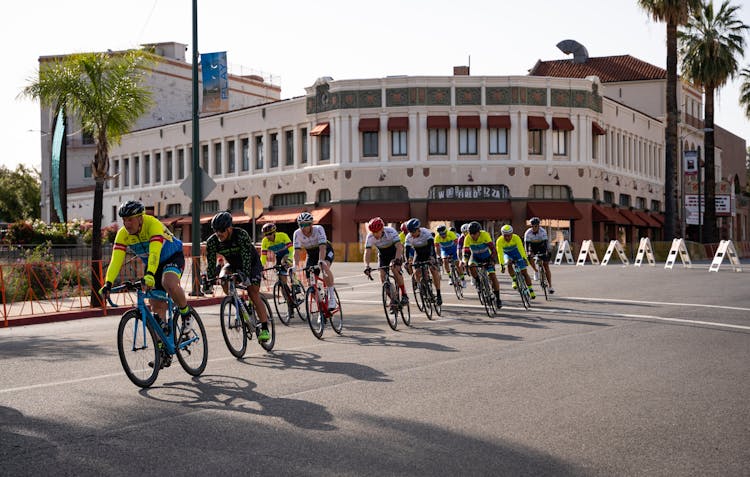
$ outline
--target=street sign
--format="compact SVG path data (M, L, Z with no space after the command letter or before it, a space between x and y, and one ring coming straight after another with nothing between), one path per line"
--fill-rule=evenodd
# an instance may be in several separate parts
M244 213L254 219L259 217L262 213L263 209L263 205L261 199L258 195L256 195L249 197L244 201Z
M215 189L217 184L215 182L202 168L199 169L201 176L201 188L202 196L199 201L201 202ZM180 188L185 194L189 198L193 199L192 188L193 188L192 181L192 174L191 172L181 184Z

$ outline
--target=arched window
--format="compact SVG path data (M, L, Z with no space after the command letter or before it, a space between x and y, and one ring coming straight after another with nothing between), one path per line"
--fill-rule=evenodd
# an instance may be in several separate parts
M359 192L359 201L389 201L393 202L398 201L408 201L409 197L407 189L402 186L383 186L379 187L363 187Z

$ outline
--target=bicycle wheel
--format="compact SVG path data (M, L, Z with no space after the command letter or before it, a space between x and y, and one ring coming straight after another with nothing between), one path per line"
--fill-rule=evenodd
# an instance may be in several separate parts
M274 305L277 315L282 323L287 326L289 325L294 309L291 302L286 298L291 296L291 291L287 285L280 281L277 281L273 288L273 295Z
M122 316L118 328L117 342L118 346L118 352L123 369L130 380L139 387L146 388L152 385L158 376L161 360L159 349L157 345L157 336L150 326L145 325L138 309L131 309ZM147 365L151 362L152 366Z
M260 296L266 311L268 319L268 329L270 336L269 340L264 342L259 342L262 348L267 351L271 351L273 349L275 342L275 321L268 300L264 296Z
M430 281L430 287L431 301L434 311L438 316L442 316L442 304L439 305L437 302L437 293L436 289L433 289L432 284Z
M220 321L222 334L227 347L231 354L237 358L242 358L246 352L247 346L247 338L243 321L232 296L227 296L223 298L220 308Z
M522 303L527 311L530 307L530 301L528 289L524 278L522 274L519 278L517 273L517 278L518 290L522 300Z
M193 376L198 376L204 371L207 363L208 351L208 344L206 336L205 328L200 317L192 307L189 314L192 318L192 329L183 331L184 325L184 317L178 313L177 330L177 357L184 370L189 374Z
M480 300L485 308L486 314L490 317L494 317L494 296L491 290L488 277L486 274L483 274L481 280L480 284L481 292L482 299Z
M480 304L485 305L485 294L483 291L483 285L485 282L486 276L483 271L477 270L477 280L478 284L477 288L477 292Z
M543 264L540 268L539 273L539 282L544 294L545 300L549 300L547 288L548 288L547 278L546 276L546 272L543 266Z
M412 278L413 295L416 303L420 311L425 312L424 299L423 295L421 294L421 290L418 282Z
M459 300L463 299L463 289L459 275L457 270L455 264L451 264L451 280L453 284L454 291L456 295Z
M398 320L398 306L395 302L395 299L392 291L394 287L390 281L391 280L387 280L383 283L382 290L382 302L387 322L392 330L397 330Z
M325 319L320 310L318 299L317 287L312 286L308 288L306 295L306 311L308 323L313 334L317 339L322 339L325 323Z
M399 313L403 322L406 326L410 326L411 319L410 310L410 306L408 302L405 304L400 305L399 309ZM401 295L399 292L399 300L401 299Z
M422 301L423 305L423 311L429 320L433 320L433 311L432 302L430 297L430 293L427 283L424 279L420 280L419 287Z
M333 329L337 334L341 335L343 330L343 319L342 306L337 290L334 289L334 293L336 298L337 307L332 311L329 317L330 322Z

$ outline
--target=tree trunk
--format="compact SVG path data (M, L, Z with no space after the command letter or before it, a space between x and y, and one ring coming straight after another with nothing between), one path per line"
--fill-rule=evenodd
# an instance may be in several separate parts
M97 177L95 184L94 207L93 211L92 224L91 269L91 282L92 286L91 295L91 307L104 307L104 302L98 293L104 281L104 269L102 259L102 232L103 192L104 178Z
M707 86L705 90L704 146L705 164L704 169L705 173L704 192L703 243L712 243L716 242L716 221L715 186L716 179L715 175L714 138L714 93L715 89Z
M677 179L676 175L677 141L678 109L677 100L677 26L674 22L667 21L667 71L666 94L667 121L665 131L665 173L664 202L665 218L663 239L667 241L677 237L676 205Z

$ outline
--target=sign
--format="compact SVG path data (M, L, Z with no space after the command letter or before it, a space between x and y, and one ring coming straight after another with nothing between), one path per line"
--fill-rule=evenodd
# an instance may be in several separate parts
M244 201L244 213L254 219L259 217L262 213L263 209L263 205L261 199L258 195L256 195L249 197Z
M216 182L201 168L199 168L201 179L201 188L202 196L200 200L201 203L216 187ZM194 199L193 194L192 174L191 172L181 184L180 188L188 198Z
M683 151L683 170L685 175L698 175L699 166L698 151Z
M698 225L700 221L699 213L705 213L704 198L702 195L694 194L686 194L685 197L686 221L687 224ZM732 215L732 206L731 195L717 194L715 197L715 206L717 216L728 216ZM700 212L699 209L699 199L700 201Z
M201 65L203 84L203 112L220 112L228 110L228 93L229 89L228 84L227 55L225 51L219 52L201 54Z
M452 185L450 186L435 186L431 187L428 194L428 198L432 200L461 200L465 199L470 200L484 199L495 200L505 199L509 197L509 192L507 187L502 185L479 185L475 186L463 185Z

